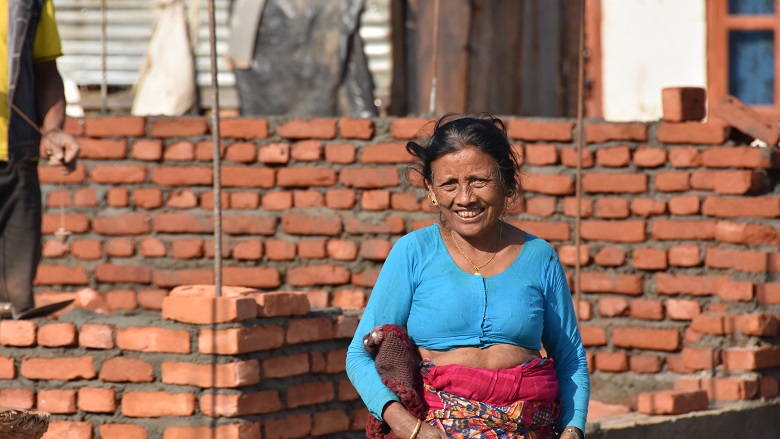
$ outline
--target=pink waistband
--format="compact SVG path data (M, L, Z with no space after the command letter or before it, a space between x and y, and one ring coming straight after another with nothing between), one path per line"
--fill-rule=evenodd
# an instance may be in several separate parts
M468 399L492 405L505 406L520 401L554 402L557 397L558 383L551 357L544 359L536 359L510 369L486 369L455 365L434 366L428 363L422 374L424 383L438 391L442 391ZM428 391L423 394L431 410L438 410L444 407L441 398L434 393Z

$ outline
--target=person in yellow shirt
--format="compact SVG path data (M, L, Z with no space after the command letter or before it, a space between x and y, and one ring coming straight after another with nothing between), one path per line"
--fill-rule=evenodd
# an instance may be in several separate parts
M4 310L17 318L35 307L33 283L41 253L41 220L42 208L40 184L38 177L38 162L41 149L48 156L50 164L65 166L68 171L74 169L79 146L75 138L62 131L66 106L63 83L55 59L62 55L60 40L56 25L52 0L0 0L0 65L0 93L0 198L0 319Z

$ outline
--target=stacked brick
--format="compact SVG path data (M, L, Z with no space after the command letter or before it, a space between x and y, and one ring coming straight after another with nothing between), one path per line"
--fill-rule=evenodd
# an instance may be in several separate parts
M43 438L106 439L163 437L167 439L209 437L231 439L304 437L308 436L359 437L368 414L344 373L345 349L357 325L357 317L344 315L338 310L311 312L304 293L276 292L257 297L256 290L227 288L225 297L214 298L213 288L184 287L174 290L163 302L163 315L112 316L90 323L0 320L0 406L42 410L52 414L49 430ZM188 300L187 309L182 309L181 298Z
M582 266L580 316L593 376L662 376L678 382L673 392L689 392L681 398L700 405L700 390L712 401L777 396L780 355L777 339L780 310L780 154L776 147L756 148L721 121L685 122L693 110L681 108L678 120L647 123L585 123L580 202L576 198L577 143L573 120L506 118L509 134L524 162L524 197L506 213L506 220L553 243L570 275L578 257ZM304 291L314 307L362 308L392 243L403 234L437 220L418 181L407 181L405 143L427 124L427 119L231 119L222 121L223 284L272 291ZM58 169L40 167L46 201L44 228L48 235L36 287L41 300L56 300L87 286L100 292L114 311L159 310L171 289L182 284L213 284L213 146L206 118L92 117L68 122L67 129L81 139L84 153L76 172L63 177ZM52 235L60 225L60 205L64 206L64 226L74 234L63 244ZM582 215L580 253L574 246L577 209ZM672 393L658 398L678 398Z

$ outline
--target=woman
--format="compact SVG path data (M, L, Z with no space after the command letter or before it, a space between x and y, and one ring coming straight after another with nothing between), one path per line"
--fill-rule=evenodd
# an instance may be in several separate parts
M461 117L445 116L437 122L431 136L424 145L409 141L406 149L419 160L412 169L422 174L431 203L440 210L440 222L405 235L394 245L380 273L347 354L347 374L373 416L387 423L398 438L484 437L489 438L546 438L560 432L563 439L582 439L589 396L587 364L566 278L555 251L548 243L501 220L507 205L517 196L520 186L517 178L519 166L506 135L504 123L490 115ZM382 382L370 354L365 350L363 336L369 334L371 343L382 343L382 324L404 326L423 359L421 370L425 388L424 396L429 408L425 422L420 422Z

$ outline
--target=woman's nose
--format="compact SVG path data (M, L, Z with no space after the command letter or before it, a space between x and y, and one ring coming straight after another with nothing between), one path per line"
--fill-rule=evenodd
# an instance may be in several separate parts
M460 204L467 204L471 202L473 195L473 191L471 187L468 183L463 184L458 184L458 190L456 196L456 201Z

